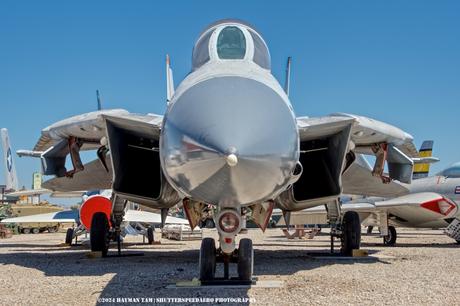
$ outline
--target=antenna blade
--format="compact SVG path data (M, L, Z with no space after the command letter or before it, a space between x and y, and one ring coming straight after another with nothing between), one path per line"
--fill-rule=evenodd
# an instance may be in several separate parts
M170 100L171 101L175 91L174 86L173 73L170 64L170 59L169 55L166 55L166 68L167 90L167 103L169 104Z
M290 80L291 62L291 57L288 57L287 61L286 70L285 83L284 90L287 95L288 96L289 96L290 86Z
M97 108L98 110L102 110L101 100L100 97L99 90L96 90L97 100Z

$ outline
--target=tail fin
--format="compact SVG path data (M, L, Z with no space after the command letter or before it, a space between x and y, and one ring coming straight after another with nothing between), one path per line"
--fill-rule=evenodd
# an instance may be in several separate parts
M430 164L428 163L417 163L414 165L413 178L414 179L418 179L428 177L430 168ZM432 157L433 145L434 141L430 140L427 140L423 142L419 151L419 157Z
M170 64L170 59L169 55L166 55L166 66L167 90L167 103L169 104L174 94L175 89L174 88L173 73Z
M1 135L5 168L6 190L18 190L18 183L15 166L13 162L13 152L10 145L8 133L8 130L4 128L0 129Z

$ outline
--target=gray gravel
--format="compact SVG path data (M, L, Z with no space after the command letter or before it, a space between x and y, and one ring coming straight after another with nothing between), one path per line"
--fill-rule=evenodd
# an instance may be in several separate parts
M283 281L283 288L224 289L220 288L192 289L166 289L167 285L179 280L190 280L198 275L198 252L200 241L185 242L164 240L158 245L142 245L141 237L130 237L126 242L126 253L143 253L144 257L100 258L91 259L86 256L89 250L86 245L68 247L61 246L65 233L14 236L10 239L0 240L0 305L21 304L47 305L52 304L86 305L90 304L115 305L125 304L110 301L117 298L157 298L224 298L250 300L250 304L263 305L355 304L460 305L460 246L437 230L398 229L398 247L383 247L379 237L363 236L363 247L373 256L362 259L342 260L308 256L308 252L328 251L328 235L317 236L314 240L288 240L283 237L280 229L269 229L264 235L258 230L250 230L245 236L252 238L255 246L255 275L262 281L274 280ZM207 230L204 236L215 236L215 231ZM201 306L219 304L215 301Z

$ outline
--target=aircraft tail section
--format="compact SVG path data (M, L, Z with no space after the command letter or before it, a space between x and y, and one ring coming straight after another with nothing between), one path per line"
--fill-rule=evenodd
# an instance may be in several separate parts
M414 179L418 179L428 177L430 168L430 163L417 163L414 165L413 178ZM427 140L423 142L419 151L419 157L423 158L432 157L432 154L434 141L430 140Z
M18 190L18 181L16 173L16 169L13 160L13 152L10 143L8 134L8 130L3 127L0 131L2 143L5 168L6 190Z

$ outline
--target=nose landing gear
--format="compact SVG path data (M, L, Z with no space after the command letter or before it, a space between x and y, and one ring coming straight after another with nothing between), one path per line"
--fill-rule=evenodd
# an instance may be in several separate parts
M250 239L245 238L240 240L238 249L234 250L231 254L222 253L222 249L216 249L214 238L204 238L201 245L199 262L200 268L200 280L203 285L218 285L231 283L232 284L248 285L253 283L253 276L254 254L252 242ZM238 277L229 277L229 267L230 263L236 263L237 265ZM224 277L216 277L216 267L218 262L224 264Z
M202 283L208 285L230 284L248 285L253 283L253 276L254 254L252 240L245 238L240 241L237 249L235 245L235 240L236 234L240 232L241 228L242 220L240 209L222 209L216 217L216 225L219 235L219 239L220 247L216 249L216 245L213 238L204 238L201 245L199 262L200 266L200 279ZM237 263L238 277L230 277L229 269L230 263ZM224 273L223 277L216 277L216 263L223 263Z

